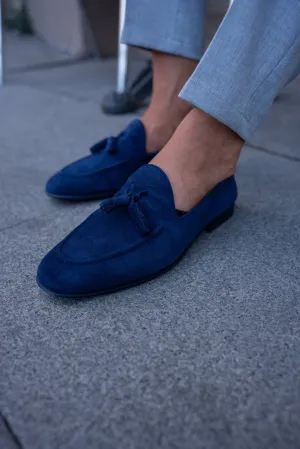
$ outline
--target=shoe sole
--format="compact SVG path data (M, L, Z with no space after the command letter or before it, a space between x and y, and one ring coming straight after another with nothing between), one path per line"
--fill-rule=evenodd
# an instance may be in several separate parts
M79 201L94 200L99 199L99 200L111 197L115 195L116 191L112 191L114 192L110 192L99 194L94 194L83 196L74 196L62 195L54 194L47 192L45 193L51 198L53 198L58 200L71 201Z
M113 293L133 287L150 281L169 271L171 269L181 260L197 238L204 232L210 233L218 228L232 217L235 209L235 205L234 205L228 209L202 229L197 236L190 246L171 264L162 270L146 278L139 280L134 281L130 283L120 286L95 292L84 294L64 294L50 290L41 285L37 277L36 281L39 287L48 294L52 296L64 298L88 298L96 296L100 296Z

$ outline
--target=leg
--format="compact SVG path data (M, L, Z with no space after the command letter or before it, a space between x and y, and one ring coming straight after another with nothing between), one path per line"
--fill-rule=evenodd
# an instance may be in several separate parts
M196 205L214 186L234 173L243 142L251 136L268 112L279 90L299 72L300 62L300 33L299 29L300 7L297 1L293 0L288 3L284 0L267 0L263 2L259 0L235 0L220 27L214 39L191 77L181 92L180 97L195 106L177 129L173 137L153 161L167 173L174 191L176 207L180 210L187 211Z
M100 141L91 148L92 155L74 162L53 175L46 184L46 191L49 196L62 200L86 200L96 198L102 198L114 195L122 186L133 172L151 160L157 151L161 149L168 141L181 121L192 108L190 104L177 97L180 91L195 68L202 54L205 4L206 0L135 0L127 0L126 4L127 8L123 39L125 43L144 47L153 50L154 80L153 94L151 104L141 120L135 120L121 133L117 136Z
M278 90L297 73L300 60L300 7L297 0L234 0L230 10L207 52L181 93L183 99L188 100L195 106L179 125L170 141L154 159L152 164L147 164L135 172L117 195L101 204L101 209L93 214L45 257L39 267L37 280L43 288L58 295L81 296L108 292L152 279L171 267L203 230L211 231L232 216L237 195L237 190L233 174L244 139L249 137L268 111ZM192 210L190 214L177 214L175 208L184 211Z
M148 151L154 151L162 148L173 134L175 130L182 120L191 109L191 105L179 98L178 94L196 67L203 53L204 27L206 0L191 0L187 2L180 0L163 0L158 3L152 0L147 0L140 2L133 0L128 0L127 4L125 25L123 33L123 42L132 45L152 50L153 56L154 79L152 100L148 109L141 119L147 131L147 147Z

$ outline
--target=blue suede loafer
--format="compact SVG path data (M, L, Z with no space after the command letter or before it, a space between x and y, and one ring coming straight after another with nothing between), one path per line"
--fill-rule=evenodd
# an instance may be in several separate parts
M135 172L123 187L114 197L103 202L98 209L51 251L45 257L40 264L37 275L38 284L46 291L58 296L71 297L91 296L111 292L150 280L172 267L180 258L202 231L212 231L232 216L237 195L236 183L233 176L217 185L197 206L187 213L180 215L176 212L172 188L166 174L155 165L146 165Z
M46 193L50 196L58 199L69 200L84 200L102 198L113 196L123 185L131 175L141 166L148 163L155 155L155 153L146 153L146 135L144 126L140 120L134 120L121 134L116 137L110 137L94 145L91 149L92 154L76 161L67 166L50 178L46 186Z

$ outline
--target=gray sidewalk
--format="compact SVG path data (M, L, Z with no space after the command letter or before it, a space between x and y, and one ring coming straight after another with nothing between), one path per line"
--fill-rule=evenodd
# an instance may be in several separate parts
M300 449L300 258L300 80L296 81L281 94L265 124L243 152L237 175L240 193L235 218L212 234L200 237L179 265L158 279L126 291L90 300L56 300L41 292L35 282L36 268L43 255L67 233L99 205L96 201L86 204L61 204L46 197L43 190L47 177L65 164L85 154L90 145L101 138L118 132L132 117L109 118L99 110L99 99L114 85L114 62L87 61L79 64L10 74L8 83L0 92L0 185L1 189L0 224L1 307L0 312L0 449L246 449Z

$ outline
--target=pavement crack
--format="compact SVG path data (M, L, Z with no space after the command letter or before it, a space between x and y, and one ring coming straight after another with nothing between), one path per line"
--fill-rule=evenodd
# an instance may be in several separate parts
M0 411L0 418L2 421L4 427L10 436L14 443L17 449L23 449L24 447L21 442L19 438L13 429L10 423L6 417L4 416L3 412Z
M37 217L32 217L21 221L4 227L2 228L0 228L0 233L7 230L17 227L26 223L29 222L33 221L40 217L42 217L45 215L41 215ZM47 215L49 214L44 214Z

